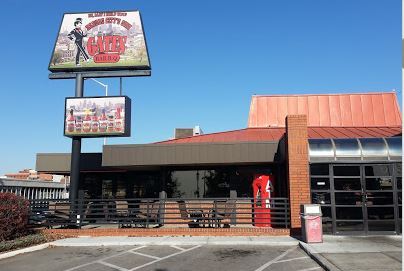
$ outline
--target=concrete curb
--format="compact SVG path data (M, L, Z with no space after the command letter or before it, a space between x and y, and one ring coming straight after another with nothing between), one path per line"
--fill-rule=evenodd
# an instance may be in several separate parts
M303 250L315 261L323 268L327 271L340 271L342 270L338 268L319 253L318 253L314 250L308 245L302 242L299 242L299 247Z
M15 256L21 254L36 251L44 249L49 247L50 245L51 247L51 242L47 242L49 243L46 243L29 247L12 251L3 253L0 254L0 260Z
M93 237L70 238L58 240L51 243L52 246L62 247L95 246L122 246L145 245L233 245L254 245L277 246L298 246L298 241L294 239L282 238L275 239L242 237L231 238L199 237L171 237L168 236L164 237L99 237L101 238Z

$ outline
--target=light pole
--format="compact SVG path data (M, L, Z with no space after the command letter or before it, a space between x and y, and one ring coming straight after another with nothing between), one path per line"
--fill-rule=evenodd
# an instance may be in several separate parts
M105 96L108 96L108 85L104 84L101 82L93 78L89 78L105 88ZM107 139L108 138L104 137L104 145L108 144L107 143Z

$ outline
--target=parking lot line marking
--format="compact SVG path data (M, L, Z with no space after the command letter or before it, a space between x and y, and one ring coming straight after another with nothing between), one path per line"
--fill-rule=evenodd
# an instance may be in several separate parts
M122 271L128 271L128 269L120 267L116 265L100 260L101 261L96 262L106 266Z
M265 269L282 258L284 257L290 252L296 249L296 247L293 247L289 249L277 257L263 265L254 271L261 271Z
M66 271L70 271L86 266L96 263L100 261L103 261L107 259L122 255L129 252L130 251L134 251L145 247L147 246L139 246L141 247L136 247L127 251L122 252L97 260L87 263L64 270Z
M186 250L186 249L173 245L169 246L171 247L182 251Z
M134 251L139 250L143 248L148 247L144 245L143 246L137 247L133 249L129 250L130 251Z
M303 269L297 271L309 271L314 270L321 269L321 267L314 267L305 269Z
M201 247L203 245L197 245L197 246L187 249L186 250L177 252L172 254L153 261L131 269L128 271L132 271L137 270L144 267L161 261L172 257L175 256L182 254L197 248Z
M302 257L295 258L283 260L281 260L274 263L280 263L296 260L305 259L309 258L308 256L304 256Z
M152 258L158 260L162 258L158 257L142 253L134 251L128 251L131 253L138 255L147 257Z

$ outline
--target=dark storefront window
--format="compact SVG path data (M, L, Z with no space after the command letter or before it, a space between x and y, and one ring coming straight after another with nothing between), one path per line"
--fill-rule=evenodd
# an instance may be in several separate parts
M83 180L80 184L80 189L83 190L86 198L97 199L126 198L154 198L158 197L159 193L162 189L162 184L159 172L137 172L111 173L91 173L83 174L82 179Z
M312 203L320 204L323 214L323 232L342 234L359 231L362 231L367 234L374 232L392 232L396 231L401 232L402 186L402 179L401 175L402 163L384 163L340 164L337 163L333 164L310 164L311 191ZM329 171L329 175L325 174Z
M392 177L379 177L377 178L366 178L366 189L369 190L393 190L393 186Z
M328 233L332 233L332 216L331 207L327 206L323 206L321 207L322 213L323 231L323 232Z
M365 175L368 176L391 176L391 167L388 165L371 165L369 166L365 166Z
M230 197L230 191L235 189L238 197L252 197L252 182L255 174L272 174L276 177L277 175L272 168L241 167L237 168L222 168L199 170L176 170L167 172L166 185L167 196L170 198L205 198Z
M104 199L113 198L114 191L113 186L113 180L107 180L103 179L102 182L102 198Z
M334 189L337 190L344 191L361 190L361 179L359 178L334 178Z
M334 176L360 176L360 167L358 166L334 166L333 168L334 172Z
M330 193L318 192L313 192L312 195L312 203L316 204L320 204L324 205L327 204L331 204L331 200Z
M398 218L399 232L402 233L402 163L397 163L395 166L396 183L397 187L396 193L398 208Z
M330 188L330 183L329 178L322 178L312 177L311 180L311 189L316 190L329 190Z
M312 203L321 205L323 230L324 233L332 233L332 223L331 202L330 183L330 179L329 175L330 173L329 168L329 164L310 164L310 173L311 191L311 195Z
M275 179L275 191L272 196L280 197L285 194L280 192L286 186L280 182L285 182L276 166L271 165L263 167L252 166L226 167L208 169L192 170L139 171L117 172L86 173L81 176L80 189L84 191L86 198L97 199L126 198L158 198L161 191L166 190L168 198L203 198L230 197L230 191L233 190L237 192L237 197L252 197L252 183L255 174L265 174L273 175Z
M336 224L336 231L339 232L348 232L357 231L361 232L364 231L364 222L362 221L337 221Z
M329 164L312 164L310 167L310 174L314 176L315 175L329 175Z
M335 195L335 204L338 205L353 205L362 206L362 193L360 192L336 192Z

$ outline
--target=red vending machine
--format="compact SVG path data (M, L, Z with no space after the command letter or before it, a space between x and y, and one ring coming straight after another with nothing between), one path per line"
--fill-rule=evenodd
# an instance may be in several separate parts
M271 215L270 211L271 207L270 201L273 191L273 175L254 175L253 186L254 202L253 208L254 226L259 227L271 227Z

